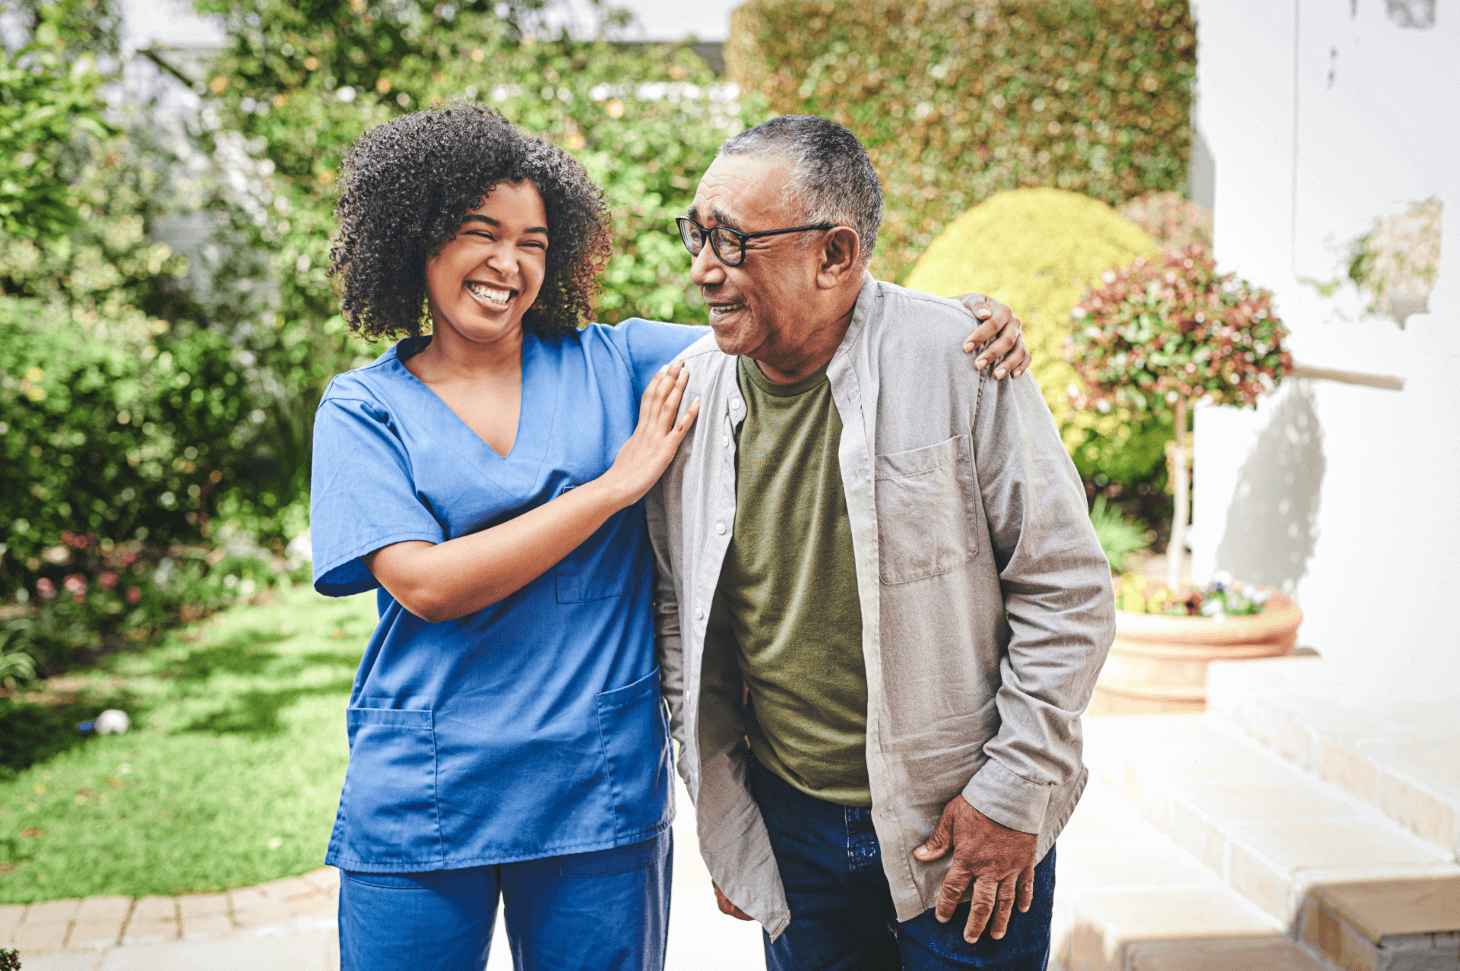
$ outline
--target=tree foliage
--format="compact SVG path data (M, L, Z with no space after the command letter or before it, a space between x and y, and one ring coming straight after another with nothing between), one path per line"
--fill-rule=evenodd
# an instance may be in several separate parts
M98 5L84 0L30 6L27 41L14 52L0 46L0 232L11 238L58 240L81 222L58 156L70 146L78 132L105 139L110 127L103 121L99 88L106 79L91 48L114 34L115 26L111 16L85 17L86 12L98 13Z

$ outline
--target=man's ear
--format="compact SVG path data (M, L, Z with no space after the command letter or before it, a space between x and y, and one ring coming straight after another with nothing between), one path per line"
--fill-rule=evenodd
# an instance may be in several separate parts
M860 241L857 232L849 226L839 226L828 231L823 243L817 275L817 285L823 289L836 289L845 283L849 276L856 274L860 259Z

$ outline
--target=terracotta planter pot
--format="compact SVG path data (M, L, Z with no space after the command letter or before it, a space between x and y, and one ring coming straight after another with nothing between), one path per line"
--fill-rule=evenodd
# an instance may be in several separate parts
M1090 714L1145 714L1205 711L1207 668L1212 661L1273 657L1292 653L1303 613L1292 599L1274 590L1265 610L1260 614L1215 621L1208 618L1117 612L1117 634L1099 678L1089 710Z

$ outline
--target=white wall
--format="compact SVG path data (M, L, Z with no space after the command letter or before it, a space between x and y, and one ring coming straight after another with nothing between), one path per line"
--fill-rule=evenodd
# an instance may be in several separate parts
M1439 0L1431 29L1401 29L1389 16L1387 0L1198 0L1198 124L1215 160L1215 247L1220 265L1273 290L1297 361L1305 366L1402 379L1401 391L1312 378L1290 379L1255 412L1204 406L1197 409L1192 568L1198 578L1218 569L1294 591L1307 616L1299 639L1336 663L1374 674L1436 664L1460 674L1460 156L1460 5ZM1299 278L1341 278L1347 244L1383 217L1433 195L1447 202L1440 279L1427 315L1409 317L1405 325L1363 313L1364 300L1351 284L1326 298Z

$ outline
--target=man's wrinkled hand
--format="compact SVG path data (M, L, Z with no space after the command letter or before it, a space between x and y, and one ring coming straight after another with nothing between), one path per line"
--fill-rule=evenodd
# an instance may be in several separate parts
M718 907L721 913L731 916L743 921L753 921L752 917L745 913L728 899L717 885L712 884Z
M1001 939L1006 932L1013 906L1017 903L1020 912L1027 912L1032 904L1037 837L1007 828L988 818L959 795L948 803L932 836L913 852L917 860L927 862L942 858L951 846L954 855L952 865L944 880L935 911L937 920L945 923L950 920L965 890L973 883L972 903L964 935L968 943L976 942L987 925L994 940Z
M964 352L972 352L997 335L996 339L981 351L975 363L975 369L980 370L995 362L994 377L999 380L1007 374L1017 379L1023 374L1033 359L1022 338L1022 321L1004 304L988 296L979 294L966 294L957 298L981 323L964 342Z

